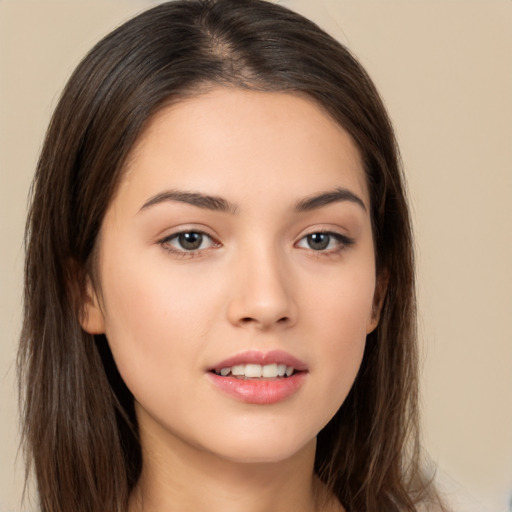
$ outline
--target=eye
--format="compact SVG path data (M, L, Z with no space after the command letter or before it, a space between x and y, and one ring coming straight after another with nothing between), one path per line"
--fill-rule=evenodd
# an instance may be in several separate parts
M297 247L314 250L315 251L324 251L326 252L340 250L354 243L351 238L340 234L332 232L316 232L308 234L297 243Z
M183 231L167 237L160 242L165 248L173 252L184 253L204 250L219 245L210 236L203 232L199 231Z

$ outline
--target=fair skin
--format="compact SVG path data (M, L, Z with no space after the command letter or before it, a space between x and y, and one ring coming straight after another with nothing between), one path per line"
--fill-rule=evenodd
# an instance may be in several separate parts
M334 500L325 506L325 491L313 475L316 435L337 411L351 388L362 359L366 336L377 324L376 279L369 196L359 152L347 133L313 102L295 94L245 91L220 87L164 108L152 119L132 151L123 180L105 216L99 239L98 275L101 291L91 288L82 325L90 333L105 333L122 377L133 394L143 450L143 472L131 502L131 512L222 510L228 512L343 510Z

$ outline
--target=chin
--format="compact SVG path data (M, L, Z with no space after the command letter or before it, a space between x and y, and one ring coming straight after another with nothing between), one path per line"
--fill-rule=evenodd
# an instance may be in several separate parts
M285 461L310 450L314 452L316 445L316 435L310 436L306 436L294 435L290 433L286 435L272 435L275 433L269 432L262 436L260 431L253 436L245 434L238 436L234 433L224 434L223 438L213 442L209 446L215 446L215 450L207 450L225 460L235 463L254 464L273 464Z

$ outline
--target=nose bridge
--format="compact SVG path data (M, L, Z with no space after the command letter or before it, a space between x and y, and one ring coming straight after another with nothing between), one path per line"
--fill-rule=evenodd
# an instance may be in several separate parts
M293 292L293 285L291 278L291 272L285 256L276 245L270 242L264 243L251 243L247 246L239 250L233 268L233 274L234 282L228 312L231 322L240 325L253 325L261 329L266 329L276 325L290 325L295 322L297 313Z

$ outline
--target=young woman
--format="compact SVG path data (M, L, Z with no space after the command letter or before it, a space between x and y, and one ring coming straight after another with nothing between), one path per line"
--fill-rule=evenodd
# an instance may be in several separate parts
M42 511L309 511L413 511L431 505L441 506L420 468L418 435L414 279L410 224L392 127L373 84L348 51L308 20L279 6L258 0L189 0L162 4L131 20L103 39L87 56L69 80L52 119L37 169L27 230L25 317L19 358L24 399L24 439L29 466L34 470Z

